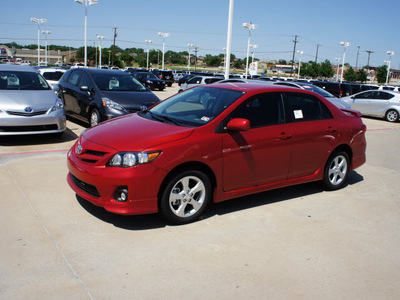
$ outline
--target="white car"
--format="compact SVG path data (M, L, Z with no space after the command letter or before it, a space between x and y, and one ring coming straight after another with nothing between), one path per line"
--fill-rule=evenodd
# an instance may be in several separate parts
M42 68L38 70L50 85L53 90L54 88L54 87L58 85L58 82L59 80L66 71L65 69L59 68Z
M181 92L189 88L196 86L205 84L209 84L214 83L220 81L224 79L223 77L203 76L195 76L187 81L187 82L182 84L179 90L179 92Z

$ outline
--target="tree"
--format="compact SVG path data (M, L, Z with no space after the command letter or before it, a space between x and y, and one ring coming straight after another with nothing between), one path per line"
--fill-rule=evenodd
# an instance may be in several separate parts
M377 68L377 76L376 74L377 81L378 83L382 83L381 84L386 82L387 72L388 72L387 67L386 65L383 65Z
M207 54L204 59L204 62L209 66L220 66L222 62L223 57L222 59L220 56L213 56L209 54Z
M351 66L344 72L343 76L345 80L350 82L354 82L358 80L358 75Z
M367 74L364 70L360 70L357 75L358 75L357 81L362 82L360 83L364 83L366 82L368 78Z
M332 65L330 61L328 60L326 60L320 64L320 68L319 69L320 73L319 75L323 77L328 78L333 77L334 73L334 70Z

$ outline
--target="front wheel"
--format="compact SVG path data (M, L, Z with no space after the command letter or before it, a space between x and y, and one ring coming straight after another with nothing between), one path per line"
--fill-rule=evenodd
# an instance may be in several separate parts
M389 122L397 122L399 119L399 113L395 110L390 110L388 111L387 111L385 115L385 119Z
M93 108L90 114L90 118L89 123L90 123L90 127L96 126L100 121L100 116L98 111L95 107L94 110Z
M196 170L187 170L181 172L170 178L162 192L160 202L160 210L162 215L169 221L176 224L184 224L192 222L198 219L205 209L211 199L212 190L210 181L207 175L200 171Z
M335 151L330 157L325 167L324 173L324 177L322 182L325 189L330 191L339 189L343 186L346 181L349 171L349 157L347 153L343 151Z

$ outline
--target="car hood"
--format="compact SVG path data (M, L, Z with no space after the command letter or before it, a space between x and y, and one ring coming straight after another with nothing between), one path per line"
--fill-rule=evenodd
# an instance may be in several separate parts
M150 107L161 100L151 92L147 91L134 92L112 91L101 91L104 96L128 109L134 109L141 110L140 107L143 106Z
M193 132L194 128L182 127L150 120L144 118L134 113L104 122L87 130L83 134L84 138L92 142L121 151L142 151L152 147L177 140L186 138Z
M53 90L44 90L40 91L32 90L0 90L0 108L6 110L10 109L15 110L19 110L23 111L27 107L31 107L35 111L43 111L47 110L55 105L57 97Z

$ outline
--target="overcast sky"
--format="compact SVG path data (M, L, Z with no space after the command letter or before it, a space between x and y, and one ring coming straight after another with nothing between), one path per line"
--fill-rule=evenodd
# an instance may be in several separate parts
M343 47L339 45L341 41L351 42L351 46L346 49L346 61L355 68L358 48L360 46L358 66L366 66L368 57L366 50L373 51L370 57L370 66L380 66L390 57L386 54L388 50L396 52L392 59L392 67L400 70L400 0L373 1L369 0L302 0L234 0L232 51L238 58L245 58L247 49L248 29L243 28L242 23L251 22L260 26L251 33L251 43L260 46L254 51L257 59L283 59L288 60L292 59L293 41L296 34L298 42L296 49L304 51L302 61L315 60L317 45L319 43L318 62L327 59L334 63L336 57L343 57ZM226 46L229 0L148 0L98 0L98 4L88 6L88 45L93 45L96 41L96 33L107 37L102 43L103 48L112 45L113 27L117 27L117 45L122 48L146 48L145 40L153 40L152 49L162 49L162 38L158 36L158 32L167 32L171 34L166 40L166 49L178 52L187 50L187 44L191 43L199 47L199 55L211 54L216 55L221 54ZM63 45L76 47L83 46L85 6L70 0L20 0L16 2L6 2L0 9L0 44L14 41L23 45L37 43L37 32L38 26L30 21L31 17L44 18L48 21L41 25L41 30L49 30L53 33L48 37L49 44ZM42 46L45 38L41 35Z

